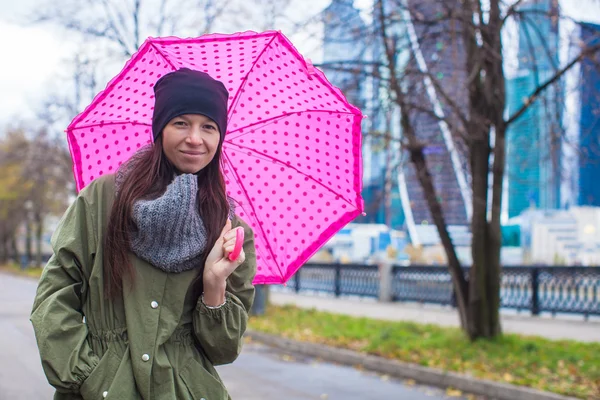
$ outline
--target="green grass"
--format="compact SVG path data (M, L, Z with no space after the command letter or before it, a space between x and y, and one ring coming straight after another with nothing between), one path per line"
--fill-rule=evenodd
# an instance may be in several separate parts
M530 337L508 334L493 340L479 340L472 343L457 329L406 322L395 322L353 317L297 308L292 306L269 306L266 316L251 317L250 325L252 329L293 339L323 344L350 349L366 353L491 380L525 386L585 399L600 399L600 343L583 343L572 341L554 341L537 337Z
M0 265L0 271L6 272L22 276L26 276L35 278L39 278L44 268L38 267L29 267L24 270L21 269L20 265L13 263L6 264Z

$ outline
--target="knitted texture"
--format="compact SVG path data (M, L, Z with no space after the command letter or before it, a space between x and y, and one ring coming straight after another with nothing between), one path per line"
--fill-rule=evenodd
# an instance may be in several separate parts
M197 196L198 188L198 176L190 174L183 174L174 177L174 181L168 186L164 194L156 199L148 200L139 200L134 203L132 217L137 229L129 233L131 240L131 250L139 257L154 266L167 272L182 272L199 266L201 256L207 245L207 233L201 217L198 212ZM115 175L115 195L118 196L126 177L152 149L153 143L143 147L128 160L120 166ZM229 208L229 219L234 220L236 206L234 198L227 196Z
M207 233L203 222L198 213L197 198L198 187L197 176L192 174L182 174L175 177L162 196L151 200L138 200L134 205L132 216L137 229L130 233L131 237L131 249L137 256L158 268L167 272L182 272L199 266L200 258L207 245Z

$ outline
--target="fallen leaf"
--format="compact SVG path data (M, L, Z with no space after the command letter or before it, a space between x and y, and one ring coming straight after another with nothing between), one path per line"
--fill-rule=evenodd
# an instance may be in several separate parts
M447 396L452 397L457 397L462 396L463 393L460 390L452 388L447 388L446 393Z
M365 370L364 369L364 366L360 364L356 364L353 366L356 370L361 371Z
M404 384L408 386L414 386L416 383L416 381L412 379L406 379L408 380L404 380Z

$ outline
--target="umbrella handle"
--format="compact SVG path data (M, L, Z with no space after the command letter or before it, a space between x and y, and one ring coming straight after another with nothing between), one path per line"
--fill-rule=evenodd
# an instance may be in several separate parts
M244 238L244 230L240 228L236 229L236 242L234 248L228 257L230 261L233 261L237 259L241 252L243 246Z

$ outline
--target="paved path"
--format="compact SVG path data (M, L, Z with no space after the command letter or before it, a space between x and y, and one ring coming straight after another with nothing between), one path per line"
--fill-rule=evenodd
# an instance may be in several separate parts
M420 386L405 385L401 381L348 367L318 361L308 357L281 354L266 346L254 343L250 343L236 362L228 366L219 367L219 371L234 400L307 400L311 399L336 400L368 400L372 399L393 400L434 400L447 398L442 390Z
M376 399L417 400L446 399L444 392L437 389L414 385L352 368L317 361L313 359L283 354L259 343L248 343L239 359L231 365L218 368L234 400L353 400ZM32 328L28 319L36 286L35 280L0 273L0 400L44 400L52 398L53 391L47 383L42 371Z
M423 305L408 303L380 303L373 299L361 298L337 298L329 296L313 294L299 294L278 290L271 290L270 298L271 303L280 305L291 304L304 308L314 308L318 310L348 315L369 317L383 320L408 321L458 327L459 323L458 314L453 308L434 305ZM552 339L570 339L587 342L600 341L600 319L592 318L588 321L584 321L582 316L538 317L505 313L501 314L503 331L507 332L540 336Z

